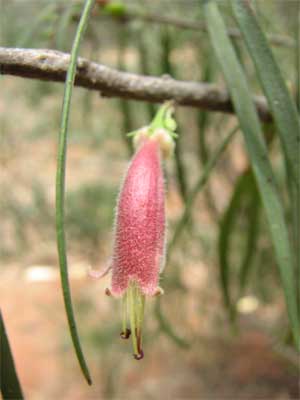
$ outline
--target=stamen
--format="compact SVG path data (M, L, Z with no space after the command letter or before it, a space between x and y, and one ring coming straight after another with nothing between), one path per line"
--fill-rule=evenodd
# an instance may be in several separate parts
M111 296L112 295L110 289L108 288L105 289L105 293L107 296Z
M128 328L126 328L124 332L123 330L120 334L120 337L123 339L127 339L129 338L131 334L131 330Z
M135 310L136 312L134 297L134 289L135 289L132 283L130 283L128 289L129 306L130 322L132 335L133 349L135 354L138 354L138 347L136 333L136 315Z
M164 290L160 287L157 287L155 291L154 296L156 297L160 296L164 294Z
M142 338L141 335L141 331L136 330L138 331L136 332L137 338L138 350L138 354L141 354L142 350L141 345Z
M124 293L122 300L122 333L121 331L120 337L123 339L128 339L131 333L130 329L128 328L127 327L127 322L128 304L128 296L126 292Z
M144 354L143 350L140 350L139 354L133 354L134 359L139 360L143 359L144 358Z

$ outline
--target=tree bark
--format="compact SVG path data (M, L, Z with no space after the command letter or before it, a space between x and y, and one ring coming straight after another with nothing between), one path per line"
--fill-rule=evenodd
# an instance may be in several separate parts
M183 81L175 80L169 76L156 77L146 76L120 71L82 58L78 58L75 85L88 89L99 91L103 97L114 97L158 103L172 99L179 105L194 107L211 111L234 113L233 106L227 90L219 88L217 85L201 82ZM31 49L9 48L0 47L0 74L50 81L64 82L70 58L69 54L53 50L41 49ZM262 96L254 96L253 100L262 121L269 122L273 119L269 110L266 99Z

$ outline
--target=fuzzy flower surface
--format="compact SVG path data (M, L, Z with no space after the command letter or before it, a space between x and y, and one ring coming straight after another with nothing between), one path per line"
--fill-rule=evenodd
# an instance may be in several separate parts
M138 286L142 294L152 296L156 294L160 269L164 260L165 222L164 185L159 142L154 138L144 138L130 165L119 197L116 221L116 233L112 266L112 280L111 291L112 295L119 296L123 295L133 281Z
M154 296L164 293L159 286L159 274L163 270L165 258L165 234L166 228L164 179L162 165L162 159L171 155L174 148L174 140L176 125L172 116L173 108L170 103L166 103L158 111L154 119L150 125L130 134L137 149L130 163L119 194L115 224L115 233L112 262L110 266L112 273L111 287L105 291L109 295L122 298L122 313L123 317L121 337L127 339L131 334L133 344L134 358L140 360L144 355L142 348L142 327L144 316L145 296Z

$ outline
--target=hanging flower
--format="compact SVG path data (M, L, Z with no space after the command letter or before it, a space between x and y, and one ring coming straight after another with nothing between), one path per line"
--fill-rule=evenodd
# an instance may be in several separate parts
M106 294L122 298L123 316L121 338L128 339L131 333L133 343L134 359L143 359L142 340L142 326L144 315L145 297L159 295L164 293L159 286L159 274L163 270L165 257L165 224L164 181L161 159L169 156L173 152L176 124L171 115L173 108L170 103L166 103L159 110L153 121L150 125L132 133L134 143L137 150L130 164L119 195L115 225L115 236L112 262L109 268L112 272L112 279L111 288L106 290Z

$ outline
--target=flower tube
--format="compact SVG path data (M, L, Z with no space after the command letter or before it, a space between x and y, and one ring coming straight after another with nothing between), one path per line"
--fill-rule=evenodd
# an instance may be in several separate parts
M162 165L162 159L167 157L173 152L176 123L171 116L173 109L171 103L166 103L159 110L153 121L150 125L132 133L135 146L137 150L131 161L119 194L115 224L115 233L112 262L110 266L112 273L111 287L106 290L106 294L122 298L122 309L123 317L121 337L127 340L131 333L135 360L140 360L144 355L142 348L142 327L144 316L145 300L146 296L156 296L164 293L159 286L159 274L163 270L165 259L165 202L164 181Z

